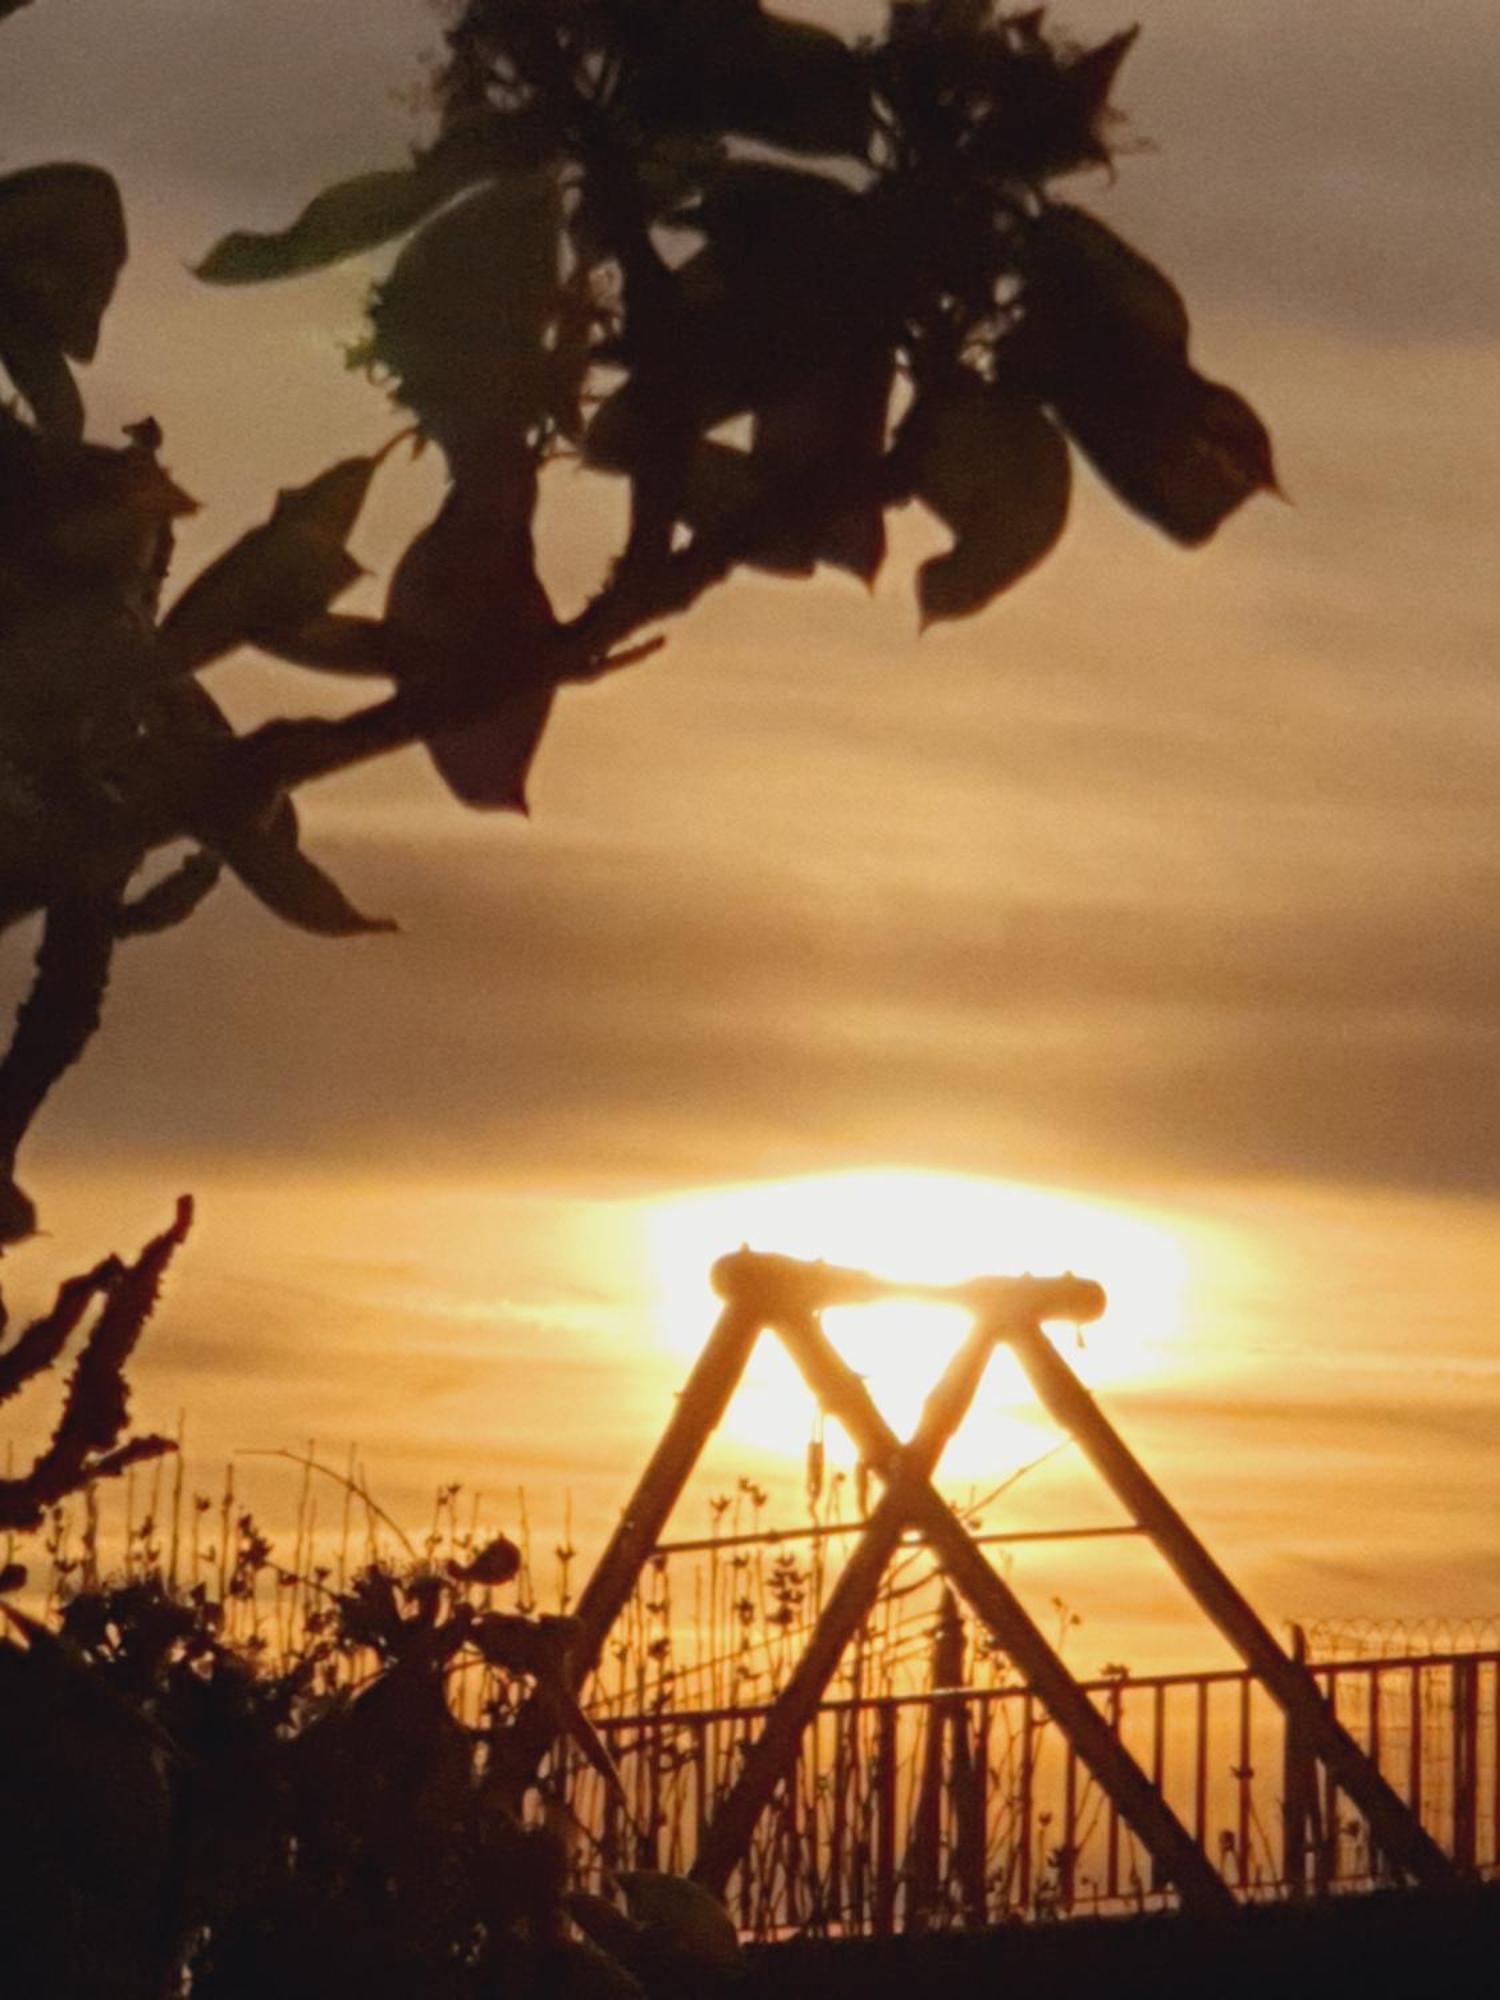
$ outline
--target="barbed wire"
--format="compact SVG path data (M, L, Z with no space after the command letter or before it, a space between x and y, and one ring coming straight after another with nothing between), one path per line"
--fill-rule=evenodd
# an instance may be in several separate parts
M1386 1658L1500 1650L1500 1612L1481 1614L1430 1614L1406 1616L1327 1618L1302 1618L1285 1621L1289 1638L1299 1629L1305 1636L1309 1660L1320 1662L1365 1658Z

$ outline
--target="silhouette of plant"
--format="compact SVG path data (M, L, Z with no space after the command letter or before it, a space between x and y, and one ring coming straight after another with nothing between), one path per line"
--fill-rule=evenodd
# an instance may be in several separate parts
M739 1952L729 1919L699 1890L661 1887L648 1871L619 1877L627 1907L569 1895L570 1852L559 1822L527 1810L532 1762L512 1747L512 1719L529 1689L551 1698L597 1769L614 1779L607 1755L566 1694L561 1667L573 1620L494 1612L449 1567L375 1565L362 1569L308 1622L290 1656L274 1662L225 1634L226 1603L202 1585L174 1594L157 1571L74 1591L50 1629L14 1609L7 1613L22 1642L0 1639L0 1812L27 1837L8 1878L7 1969L28 1992L94 1996L191 1992L195 2000L262 2000L266 1994L391 1996L713 1994ZM465 1713L448 1688L476 1662L487 1674L478 1713ZM263 1540L242 1535L246 1562L262 1561ZM506 1568L500 1538L484 1568Z
M124 1372L156 1303L161 1278L191 1224L192 1204L184 1197L171 1227L151 1242L132 1265L110 1256L89 1272L64 1282L50 1311L27 1326L0 1350L0 1404L6 1403L54 1366L94 1305L98 1310L74 1362L53 1434L25 1472L0 1477L0 1531L34 1531L59 1500L97 1480L122 1475L128 1468L174 1449L170 1440L154 1435L125 1438L130 1398ZM11 1565L0 1579L0 1587L14 1589L25 1581L24 1572ZM0 1334L5 1328L5 1310L0 1304Z
M1111 160L1113 86L1134 31L1085 49L991 0L893 0L883 32L857 45L744 0L467 0L448 31L433 137L412 159L327 188L280 234L229 234L198 269L216 285L281 279L400 240L357 356L447 459L447 498L395 566L378 619L334 608L360 570L347 544L388 445L281 490L267 519L196 576L160 615L176 520L196 506L160 463L161 431L144 418L118 447L89 441L71 363L89 361L127 247L123 206L109 174L79 162L30 167L0 178L0 360L24 408L0 409L0 924L42 914L35 983L0 1067L0 1243L28 1235L35 1211L13 1179L16 1153L43 1100L95 1031L117 943L186 921L228 869L282 919L329 936L390 928L358 911L300 846L296 785L418 740L463 804L515 810L558 690L620 669L663 643L659 628L741 567L801 577L828 563L871 583L885 562L887 511L919 504L954 538L915 578L923 623L974 615L1046 557L1065 526L1075 445L1124 501L1184 544L1201 543L1251 493L1275 487L1268 437L1249 405L1190 363L1188 314L1171 280L1105 225L1055 192L1059 180ZM629 528L597 593L574 617L558 618L537 563L532 527L542 485L558 461L629 486ZM368 676L393 690L336 721L282 718L237 734L207 689L209 669L244 645L303 669ZM189 851L163 874L153 857L185 841Z

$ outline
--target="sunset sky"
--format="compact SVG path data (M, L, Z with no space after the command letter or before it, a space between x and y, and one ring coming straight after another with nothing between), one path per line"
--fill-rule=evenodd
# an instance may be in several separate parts
M873 598L847 579L735 581L681 622L659 660L563 701L533 777L531 823L461 813L415 753L302 796L311 845L362 905L400 918L401 935L333 944L290 933L230 885L182 932L125 949L101 1041L44 1118L22 1169L51 1232L6 1274L15 1299L162 1224L179 1189L198 1192L201 1218L136 1376L142 1423L189 1422L197 1465L239 1447L357 1440L385 1504L410 1519L440 1476L483 1486L502 1522L518 1482L547 1523L570 1488L581 1540L619 1506L688 1361L681 1287L720 1248L825 1215L833 1252L910 1262L944 1209L972 1215L975 1265L1114 1259L1120 1285L1150 1279L1111 1374L1109 1319L1080 1365L1269 1617L1500 1612L1500 1037L1493 495L1500 483L1500 265L1493 253L1499 18L1490 2L1138 0L1142 33L1116 93L1131 122L1117 177L1080 179L1075 195L1170 269L1192 308L1196 365L1248 393L1272 427L1290 507L1258 500L1192 557L1122 510L1085 472L1059 554L980 619L918 637L910 570L941 538L908 520ZM375 264L251 292L204 289L186 270L228 227L277 227L326 181L400 160L436 16L416 0L315 8L294 0L40 0L0 28L0 170L60 156L97 160L121 179L134 247L87 391L94 435L154 412L174 476L205 504L181 538L181 577L264 513L274 489L393 432L384 398L339 365ZM546 506L545 545L559 603L577 602L607 556L620 494L560 468ZM381 574L437 498L432 462L384 473L355 549ZM243 719L327 702L314 677L243 661L215 670L213 688ZM879 1222L861 1249L850 1198L725 1193L791 1178L901 1170L963 1180L868 1189ZM1108 1658L1121 1606L1146 1627L1135 1558L1104 1575L1096 1552L1064 1578ZM1067 1457L1017 1490L1017 1519L1108 1517ZM1056 18L1086 41L1129 22L1113 0L1072 0ZM722 1441L723 1465L764 1466L769 1430ZM805 15L873 26L873 8L828 0ZM1063 1572L1048 1558L1018 1572L1046 1598ZM3 963L18 994L31 939L10 938ZM995 1397L996 1478L1016 1442ZM1207 1659L1170 1623L1152 1636Z

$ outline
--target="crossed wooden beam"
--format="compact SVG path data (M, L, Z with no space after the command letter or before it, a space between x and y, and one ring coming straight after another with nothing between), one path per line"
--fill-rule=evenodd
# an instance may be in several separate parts
M779 1782L792 1769L799 1746L905 1532L916 1530L1153 1859L1156 1879L1174 1885L1185 1908L1219 1914L1237 1907L1229 1887L931 1481L944 1448L968 1411L996 1344L1011 1346L1052 1419L1073 1436L1130 1515L1280 1706L1305 1747L1365 1817L1386 1863L1427 1887L1452 1883L1454 1865L1336 1717L1308 1669L1285 1651L1137 1460L1040 1328L1045 1319L1093 1321L1105 1310L1102 1288L1081 1278L985 1277L950 1286L895 1284L866 1273L744 1250L719 1260L712 1277L724 1307L637 1489L578 1602L579 1632L568 1661L575 1690L595 1671L612 1627L658 1541L706 1442L722 1418L760 1331L770 1328L786 1346L825 1412L838 1420L883 1483L883 1493L826 1602L803 1653L703 1836L692 1875L721 1896ZM903 1444L821 1328L823 1308L907 1296L964 1307L973 1328L934 1387L911 1438ZM549 1731L536 1710L522 1717L540 1755Z

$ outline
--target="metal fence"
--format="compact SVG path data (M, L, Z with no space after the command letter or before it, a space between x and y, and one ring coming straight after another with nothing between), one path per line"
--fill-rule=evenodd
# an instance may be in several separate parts
M1171 1907L1174 1895L1033 1695L1021 1687L939 1688L932 1692L829 1700L805 1735L794 1773L780 1787L730 1885L730 1907L752 1937L877 1934ZM1234 1891L1248 1901L1358 1891L1387 1877L1363 1821L1301 1749L1265 1690L1248 1672L1232 1670L1135 1678L1124 1674L1084 1684L1089 1695ZM1335 1714L1464 1872L1484 1876L1500 1869L1500 1649L1308 1661ZM568 1774L570 1807L588 1837L595 1870L636 1865L686 1871L766 1712L759 1706L672 1710L597 1718L624 1781L623 1801L585 1767Z

